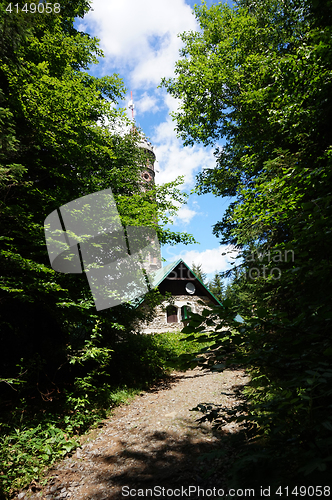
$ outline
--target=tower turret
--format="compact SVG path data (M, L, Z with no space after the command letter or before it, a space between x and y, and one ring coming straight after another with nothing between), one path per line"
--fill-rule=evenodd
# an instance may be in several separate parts
M154 164L156 160L156 158L152 144L151 144L144 136L138 146L143 149L147 155L147 159L144 171L141 174L144 183L148 183L152 182L154 185L155 179L155 175ZM143 183L143 187L144 189L144 185Z
M142 182L141 184L141 188L143 192L147 190L154 185L155 181L155 173L154 164L156 160L156 156L152 144L142 135L138 144L138 147L142 148L146 154L146 161L141 173ZM154 255L150 254L144 264L147 271L149 272L160 269L162 267L161 260L161 253L159 243L158 246L158 252L154 252ZM133 126L132 130L135 130L134 119L134 108L135 108L131 91L131 99L128 104L129 109L132 111L132 116ZM157 221L157 214L156 219Z

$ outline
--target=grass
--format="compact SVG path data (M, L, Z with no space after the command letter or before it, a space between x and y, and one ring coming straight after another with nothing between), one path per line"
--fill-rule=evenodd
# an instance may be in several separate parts
M187 340L188 335L183 334L180 332L169 332L167 333L157 334L153 335L156 345L163 348L165 353L165 357L164 361L166 370L170 370L174 369L183 370L190 366L190 359L200 350L210 346L215 342L211 341L206 341L198 343L194 340ZM195 339L198 339L201 335L194 335Z

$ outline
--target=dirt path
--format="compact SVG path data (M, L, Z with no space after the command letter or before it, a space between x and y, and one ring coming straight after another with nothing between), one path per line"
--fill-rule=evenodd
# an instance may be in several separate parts
M204 459L204 454L222 446L222 434L214 432L209 423L198 424L195 420L202 414L189 411L199 403L220 403L231 408L235 401L234 388L245 384L248 380L243 371L228 370L222 373L203 372L197 369L181 373L173 373L169 381L161 384L136 397L131 404L116 408L112 417L107 420L103 428L89 438L73 456L65 460L52 469L48 483L42 490L20 494L16 499L36 499L57 500L68 498L75 500L104 500L122 498L157 498L163 494L153 496L145 491L154 487L175 489L192 485L208 488L225 487L225 473L234 453L231 448L224 447L225 456L211 462ZM236 432L236 426L225 427L224 433ZM218 473L213 474L212 469L217 466ZM211 471L210 478L205 477Z

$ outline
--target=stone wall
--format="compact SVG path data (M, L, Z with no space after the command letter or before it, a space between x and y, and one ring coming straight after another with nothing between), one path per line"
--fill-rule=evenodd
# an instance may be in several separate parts
M213 305L208 297L200 296L179 295L179 296L172 297L172 302L167 301L156 307L156 315L153 321L146 323L141 323L140 327L140 331L147 334L156 333L160 333L172 331L180 331L185 325L181 320L181 306L190 306L192 312L197 313L201 313L205 306L197 303L200 301L204 302L206 306ZM178 323L167 323L167 316L166 307L173 304L177 309Z

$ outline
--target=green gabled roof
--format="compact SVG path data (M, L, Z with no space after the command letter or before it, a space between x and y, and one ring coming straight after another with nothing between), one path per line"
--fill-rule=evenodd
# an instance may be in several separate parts
M173 271L176 266L182 262L190 271L204 288L208 294L212 296L217 303L222 306L224 306L210 291L206 286L184 261L180 258L175 262L171 263L155 272L152 282L152 289L153 289L160 285L165 278ZM242 318L238 313L234 319L236 322L244 323ZM135 304L137 308L144 300L144 296Z
M153 289L157 287L168 275L182 260L183 259L178 259L178 261L171 263L166 266L162 268L161 268L154 273L153 272L154 275L152 283L152 287Z
M220 305L222 305L220 301L216 298L204 284L196 275L186 263L180 258L175 262L171 263L155 272L153 278L151 288L153 289L160 285L166 278L175 268L178 265L182 262L190 271L204 288L207 292L208 294L212 296L215 301ZM143 297L140 301L140 304L144 299Z
M201 284L208 293L209 294L216 300L219 305L223 305L222 304L213 294L206 286L201 280L192 270L182 259L178 259L180 260L176 263L176 265L182 261L190 271Z

